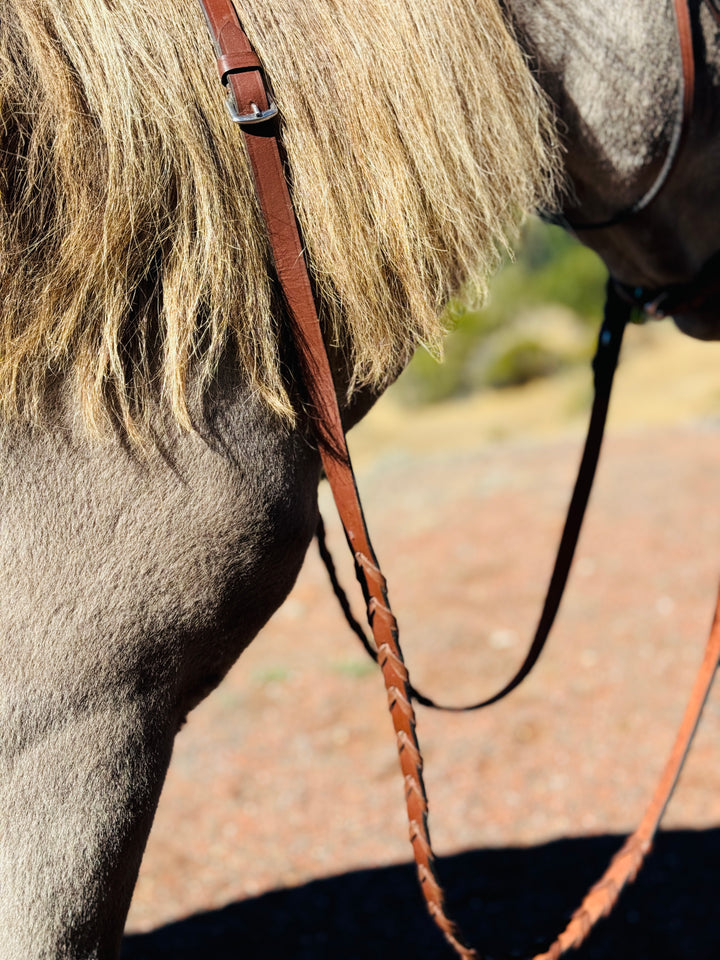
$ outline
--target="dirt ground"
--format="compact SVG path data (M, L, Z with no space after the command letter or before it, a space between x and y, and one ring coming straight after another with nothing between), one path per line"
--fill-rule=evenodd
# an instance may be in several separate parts
M664 327L630 330L601 467L566 598L548 649L530 679L506 701L478 715L441 715L418 709L434 842L452 908L470 937L494 957L526 957L549 942L644 809L679 722L710 623L720 569L720 345L697 345ZM132 905L124 951L126 960L257 958L439 958L451 956L425 916L411 870L402 790L381 680L342 620L313 547L291 596L214 694L197 709L181 732ZM587 371L575 371L554 382L409 413L384 400L352 438L359 480L374 542L388 577L406 658L416 686L453 704L486 696L512 673L534 628L579 454L590 389ZM720 956L720 919L716 905L720 862L720 691L715 691L648 868L577 958L708 960ZM334 549L349 588L353 579L326 489L320 496Z

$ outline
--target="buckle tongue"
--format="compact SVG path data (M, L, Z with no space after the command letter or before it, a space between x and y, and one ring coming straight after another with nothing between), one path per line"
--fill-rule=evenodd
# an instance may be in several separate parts
M238 109L234 95L230 91L226 101L226 107L231 118L234 122L243 125L252 125L265 122L277 116L279 111L276 105L272 99L268 97L269 107L262 111L255 103L251 103L252 113L248 114L241 114Z

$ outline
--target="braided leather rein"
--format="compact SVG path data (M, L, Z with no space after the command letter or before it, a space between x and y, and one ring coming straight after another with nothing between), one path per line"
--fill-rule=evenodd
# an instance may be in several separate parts
M355 569L366 600L367 614L387 692L403 777L410 833L420 884L430 913L460 958L479 960L479 954L466 943L445 910L443 891L437 878L427 819L428 808L409 680L399 644L397 623L389 605L387 585L372 548L354 479L330 367L322 336L298 227L284 171L277 109L266 89L261 64L241 26L232 0L200 0L215 47L221 81L228 89L228 106L232 118L242 130L276 271L300 365L322 461L355 563ZM703 664L672 754L643 822L612 862L603 878L588 894L566 930L549 949L534 960L555 960L571 947L579 945L598 918L610 910L624 884L636 875L676 780L708 692L720 654L720 596ZM611 294L605 320L622 331L631 307Z
M398 642L398 626L389 604L385 578L380 570L367 531L354 480L330 368L322 336L297 224L285 177L275 115L277 111L266 90L259 61L241 27L231 0L201 0L217 53L220 76L232 96L230 112L243 131L272 253L312 410L321 458L355 561L357 576L362 586L387 693L404 781L410 836L422 889L429 911L458 955L469 960L478 956L463 941L444 909L443 892L436 875L427 822L427 800L422 775L422 761L415 729L415 716L408 686L408 676Z

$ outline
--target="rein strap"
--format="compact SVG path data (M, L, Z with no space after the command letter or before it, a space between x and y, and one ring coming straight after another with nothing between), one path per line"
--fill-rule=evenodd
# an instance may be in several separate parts
M443 892L436 874L427 821L428 807L410 685L399 644L397 623L389 604L387 586L370 541L350 461L329 361L325 348L299 230L285 176L276 107L266 89L260 62L241 26L232 0L200 0L215 47L221 79L228 89L228 110L243 132L274 263L302 371L322 463L354 558L357 576L366 599L367 614L384 679L403 774L410 833L419 879L429 912L458 956L466 960L479 960L479 955L464 942L457 928L445 912ZM591 891L565 933L539 960L553 960L585 938L597 918L606 913L614 901L613 893L635 876L676 780L713 677L720 652L720 613L710 637L702 673L697 679L679 738L636 843L632 837L599 885ZM611 289L610 299L617 300L623 327L629 309ZM612 346L619 349L619 337Z
M410 684L409 689L413 699L425 707L446 712L473 712L497 703L518 687L529 674L539 659L551 632L564 594L595 477L603 440L612 387L624 333L632 311L632 303L621 295L616 283L609 281L607 286L604 319L598 338L597 347L593 361L594 397L586 439L555 560L538 623L524 659L512 678L496 693L475 703L458 706L438 703ZM332 557L326 545L324 525L321 520L317 533L320 554L347 623L360 640L368 655L377 662L377 653L362 627L354 617L346 594L339 581Z
M303 248L284 172L278 126L260 69L247 60L253 49L241 27L231 0L201 0L218 58L220 72L232 96L231 115L250 118L265 114L263 121L239 120L254 175L257 195L265 221L277 276L281 287L310 402L321 458L355 562L356 572L366 598L367 612L385 683L405 787L406 803L410 832L421 888L431 915L459 956L467 960L476 960L478 954L464 943L459 932L445 912L443 892L437 877L427 821L428 802L422 775L422 763L407 673L398 641L398 626L388 600L386 582L376 558L366 527L351 465L330 368L303 253Z

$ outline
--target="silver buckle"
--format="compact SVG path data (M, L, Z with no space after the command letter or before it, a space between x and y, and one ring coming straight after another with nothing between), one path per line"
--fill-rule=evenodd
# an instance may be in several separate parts
M274 102L268 97L269 107L263 111L254 103L250 103L254 113L248 114L240 114L234 96L230 91L226 101L226 107L232 120L236 123L243 125L250 125L262 123L273 118L278 115L278 108Z

